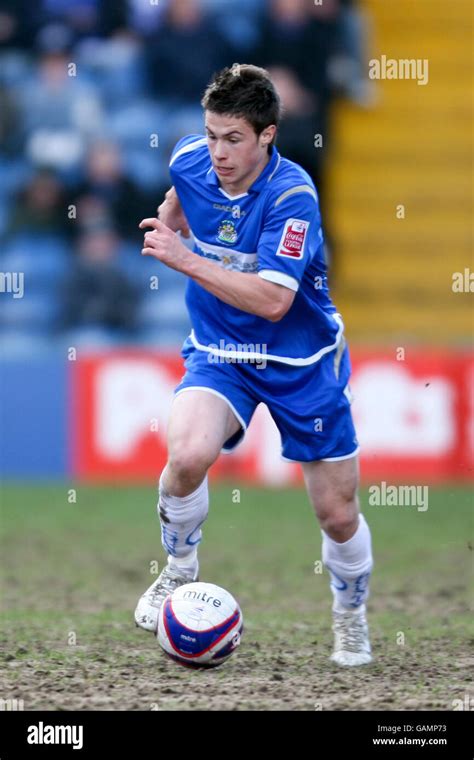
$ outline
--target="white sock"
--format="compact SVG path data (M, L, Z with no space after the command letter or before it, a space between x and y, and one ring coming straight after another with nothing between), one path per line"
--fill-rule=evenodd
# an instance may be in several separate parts
M195 578L199 569L197 554L197 546L202 538L201 526L207 517L209 501L207 475L201 484L194 492L184 497L173 496L164 489L162 477L160 479L158 509L160 519L162 536L162 544L168 556L168 564L178 569L185 574Z
M360 513L358 527L355 534L347 541L342 543L335 542L322 530L323 541L322 552L323 562L330 572L331 578L331 588L334 599L333 610L356 610L364 605L369 595L369 581L373 563L370 530L364 517Z
M168 565L179 571L185 575L188 575L194 579L197 578L199 571L199 564L198 560L197 547L194 547L189 554L181 558L168 555Z

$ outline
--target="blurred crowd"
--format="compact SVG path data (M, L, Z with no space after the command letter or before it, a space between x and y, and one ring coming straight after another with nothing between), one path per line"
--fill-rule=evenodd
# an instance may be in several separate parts
M331 101L341 95L363 105L368 97L364 75L364 18L352 0L326 0L321 4L308 0L36 0L0 0L0 272L24 272L25 296L20 300L1 293L0 347L39 345L58 337L72 344L113 345L125 342L159 346L174 345L184 337L188 328L183 298L184 277L140 256L142 235L137 225L144 216L154 216L168 185L168 162L171 149L179 137L191 132L204 132L200 97L213 72L236 61L256 63L270 69L286 110L278 140L279 152L301 164L313 177L324 203L324 166L331 135ZM152 276L159 275L159 288L149 286ZM314 146L317 134L322 135L322 145Z

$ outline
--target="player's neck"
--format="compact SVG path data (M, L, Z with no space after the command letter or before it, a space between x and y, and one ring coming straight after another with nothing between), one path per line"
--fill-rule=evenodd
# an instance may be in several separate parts
M231 183L225 183L220 179L220 185L223 191L224 191L231 196L236 196L245 193L263 171L270 160L270 156L267 152L264 156L263 161L258 164L257 165L252 173L246 176L237 182Z

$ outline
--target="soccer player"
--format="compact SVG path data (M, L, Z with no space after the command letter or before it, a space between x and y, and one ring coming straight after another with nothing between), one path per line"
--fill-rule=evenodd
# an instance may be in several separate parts
M307 491L322 530L322 557L331 579L335 644L331 660L342 666L359 666L372 661L365 611L372 560L370 530L358 507L358 445L350 409L350 361L343 334L344 325L329 296L323 252L323 234L316 190L310 176L298 165L280 156L275 146L281 104L267 71L251 65L235 64L217 74L203 95L206 135L189 135L179 141L172 152L170 171L173 185L159 209L159 219L144 219L139 226L146 231L142 253L188 276L186 300L193 328L183 347L186 373L176 389L168 428L168 461L160 477L158 509L168 565L140 599L135 612L136 625L155 632L160 606L169 592L198 578L198 547L209 507L207 472L220 453L232 451L242 439L259 402L265 402L281 434L283 459L300 462ZM193 252L185 246L177 233L194 237Z

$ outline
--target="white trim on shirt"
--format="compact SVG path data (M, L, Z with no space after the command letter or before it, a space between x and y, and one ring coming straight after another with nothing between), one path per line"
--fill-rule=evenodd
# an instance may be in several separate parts
M283 192L277 199L274 204L275 208L287 198L294 194L303 193L309 193L317 202L317 196L314 190L311 186L307 185L298 185L300 186L295 186Z
M219 186L218 189L227 199L231 200L235 200L248 196L249 194L250 193L246 192L239 194L233 196L224 191L222 187Z
M299 288L299 284L297 280L293 277L282 272L277 270L263 269L258 272L258 276L267 281L275 283L283 286L291 290L296 292Z
M284 357L277 355L252 351L228 351L224 349L212 348L199 342L193 328L189 336L196 349L224 358L227 357L246 362L250 360L260 360L273 361L293 366L308 366L320 360L326 354L338 347L343 335L344 325L340 313L334 313L329 316L332 316L339 328L334 343L324 347L311 356L303 358Z
M170 162L169 165L171 167L178 157L189 152L191 152L203 145L207 144L207 138L202 138L198 140L188 144L181 148L175 153Z
M203 242L194 236L194 240L196 245L208 258L212 258L217 264L225 268L235 271L256 273L258 264L256 252L245 253L237 250Z

